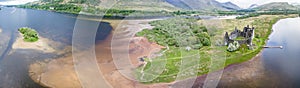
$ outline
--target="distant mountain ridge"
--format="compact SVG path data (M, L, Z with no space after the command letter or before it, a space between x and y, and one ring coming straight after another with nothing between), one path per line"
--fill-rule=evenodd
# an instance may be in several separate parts
M119 9L142 10L149 11L155 10L156 11L166 10L167 11L188 10L207 11L214 11L218 10L227 11L238 10L242 9L238 6L230 2L228 2L222 3L215 0L40 0L42 1L38 1L42 4L44 2L51 2L60 1L60 3L72 3L78 5L93 5L102 8L106 8L108 7L106 3L115 3L114 8Z
M238 10L242 9L240 7L236 5L231 2L228 2L222 3L215 0L165 0L169 3L176 7L185 9L194 10L204 10L208 11L217 10L223 10L227 11L232 10Z
M248 9L252 9L260 6L256 4L253 4L249 6Z
M231 10L240 10L241 8L235 4L234 4L231 2L224 2L226 3L222 3L222 5L223 7L228 9Z
M292 5L287 2L273 2L271 3L270 3L262 5L252 8L253 9L259 11L263 11L278 10L298 10L299 8L293 5Z

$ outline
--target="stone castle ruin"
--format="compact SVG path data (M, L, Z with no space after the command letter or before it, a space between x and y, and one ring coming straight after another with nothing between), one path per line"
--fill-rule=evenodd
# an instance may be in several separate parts
M241 31L236 28L235 29L234 31L230 33L230 34L229 36L228 32L226 32L224 38L224 42L226 46L230 44L228 43L234 43L232 42L236 41L240 44L247 44L247 46L252 46L252 41L254 37L255 28L254 27L250 28L248 24L247 27L244 27L243 31Z

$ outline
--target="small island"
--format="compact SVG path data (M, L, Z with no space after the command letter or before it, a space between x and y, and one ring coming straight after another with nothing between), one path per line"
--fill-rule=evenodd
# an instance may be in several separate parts
M30 49L37 50L47 53L51 53L55 51L54 47L52 46L58 43L46 38L44 38L38 35L38 32L31 28L27 27L21 27L23 28L19 28L18 31L20 32L18 37L14 43L12 47L14 49Z
M39 37L38 38L38 34L34 29L27 27L21 27L23 28L19 28L18 31L23 35L24 39L23 40L27 42L34 42L38 41Z

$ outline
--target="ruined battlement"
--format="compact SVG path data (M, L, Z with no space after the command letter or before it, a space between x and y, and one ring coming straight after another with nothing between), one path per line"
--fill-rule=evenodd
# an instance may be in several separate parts
M252 41L254 37L255 28L254 27L250 28L248 24L242 31L237 29L236 27L235 30L230 33L230 36L227 31L224 36L224 45L226 45L226 46L230 44L228 43L234 43L232 42L236 41L240 44L247 44L248 46L252 46Z

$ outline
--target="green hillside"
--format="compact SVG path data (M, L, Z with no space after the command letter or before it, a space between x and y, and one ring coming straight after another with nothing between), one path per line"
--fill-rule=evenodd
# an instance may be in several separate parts
M35 2L29 3L19 7L28 8L38 9L45 10L52 10L62 12L79 13L80 11L88 13L92 13L94 14L102 10L112 9L117 10L130 10L141 11L162 12L172 12L180 10L181 11L191 11L189 10L198 11L203 11L207 12L218 11L222 10L223 11L228 11L237 10L241 9L241 8L231 2L221 3L215 0L41 0ZM68 7L64 7L65 4Z
M135 10L152 11L163 11L161 10L168 11L173 11L182 10L168 3L163 0L118 0L120 1L114 0L42 0L34 2L26 4L28 5L32 5L34 6L52 4L70 4L85 8L91 7L95 8L104 9L109 9L128 10Z
M230 2L221 3L215 0L165 0L169 3L177 7L182 8L193 10L204 11L213 11L218 10L227 11L236 10L240 10L241 8L234 4Z
M279 11L286 10L298 10L298 7L288 4L290 3L284 2L272 2L274 3L270 3L259 6L255 8L252 8L258 11L276 11L281 10Z

